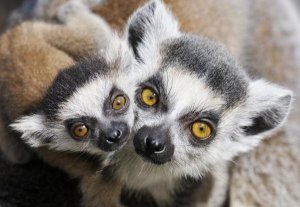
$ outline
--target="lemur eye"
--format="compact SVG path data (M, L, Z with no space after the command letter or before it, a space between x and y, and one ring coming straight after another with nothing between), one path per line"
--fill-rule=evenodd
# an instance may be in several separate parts
M212 134L213 130L211 125L208 122L201 120L193 123L192 126L191 130L194 137L200 140L203 140L209 138Z
M156 93L153 89L149 88L144 88L141 93L141 100L145 105L149 106L153 106L158 103L158 97Z
M88 136L89 130L89 129L85 124L81 123L75 123L71 128L71 133L74 137L79 138L86 138Z
M116 97L113 101L112 108L117 111L122 109L122 107L123 109L126 103L126 98L124 96L120 95Z

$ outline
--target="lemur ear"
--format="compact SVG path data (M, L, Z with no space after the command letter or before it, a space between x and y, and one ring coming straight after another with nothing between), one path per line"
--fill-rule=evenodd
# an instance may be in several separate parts
M129 44L132 48L134 52L136 58L140 61L144 61L147 57L144 56L148 53L154 53L153 49L157 49L157 46L162 40L178 36L179 34L178 23L175 19L172 14L169 10L161 1L157 0L153 0L148 3L142 7L137 10L129 19L125 34L127 40Z
M244 131L246 136L254 136L263 133L271 131L277 128L283 124L288 114L291 107L292 98L293 94L291 91L281 87L274 84L269 83L263 80L257 80L250 83L249 92L249 97L247 103L248 118L250 118L250 121L248 125L242 127Z
M45 118L44 115L39 114L36 114L32 115L24 116L12 123L10 126L13 130L21 134L21 139L26 142L29 146L34 147L39 147L47 145L48 141L48 138L51 137L51 133L47 129L44 123Z

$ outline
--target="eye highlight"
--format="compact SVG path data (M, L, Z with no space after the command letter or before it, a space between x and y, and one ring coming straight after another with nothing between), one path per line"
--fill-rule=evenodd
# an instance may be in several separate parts
M72 125L71 130L71 135L76 138L83 139L83 138L87 138L89 133L89 129L85 124L81 123L76 123Z
M210 138L213 132L213 129L210 123L206 121L202 120L201 120L193 123L191 129L192 133L196 139L200 140L204 140Z
M126 98L124 96L120 95L118 96L113 100L112 107L114 110L118 111L124 108L124 107L126 103Z
M153 89L149 88L144 88L141 93L141 99L142 103L146 105L147 106L153 106L157 104L158 102L158 96L157 94Z

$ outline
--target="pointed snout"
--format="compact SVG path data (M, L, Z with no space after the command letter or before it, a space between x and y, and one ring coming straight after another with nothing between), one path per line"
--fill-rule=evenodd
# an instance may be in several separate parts
M121 140L122 136L122 131L120 129L116 128L111 128L113 129L110 129L105 138L107 142L112 143L117 143Z
M168 129L160 127L151 127L145 126L138 130L138 131L135 136L133 141L136 152L141 156L147 160L156 164L163 164L171 160L172 157L174 153L174 146L171 142L170 134Z
M130 130L128 125L124 122L111 122L110 125L106 126L107 127L102 127L99 137L97 141L97 144L99 148L105 151L112 151L116 150L120 147L127 141Z
M160 141L154 137L150 136L146 136L144 141L145 149L151 153L157 154L162 153L163 153L166 148L166 144L161 141Z

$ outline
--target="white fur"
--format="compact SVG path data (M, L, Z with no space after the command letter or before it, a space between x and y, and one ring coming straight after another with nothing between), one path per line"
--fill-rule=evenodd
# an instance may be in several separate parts
M135 64L136 69L143 72L140 80L146 80L159 71L163 77L163 84L167 93L169 104L169 112L154 114L150 111L146 111L137 107L138 119L134 129L136 133L143 125L154 126L160 125L169 126L173 144L175 145L175 152L171 161L161 165L156 165L145 161L134 152L134 148L132 142L128 142L127 146L114 155L113 161L119 165L117 173L120 178L130 187L139 190L143 189L151 193L157 201L162 203L170 201L170 195L174 189L174 184L180 177L190 176L197 179L202 177L206 172L215 169L216 165L230 161L238 154L249 150L255 147L264 138L271 134L284 123L286 117L289 111L290 105L286 105L279 102L281 98L292 95L291 91L265 81L261 80L251 82L248 91L248 95L244 101L224 111L218 125L216 137L207 147L194 147L188 141L193 138L190 132L187 132L179 122L179 118L185 114L187 109L194 109L197 111L216 110L220 110L225 101L221 95L216 93L206 85L205 81L186 70L175 67L164 68L164 70L160 72L161 56L160 48L163 42L172 38L181 36L177 24L168 10L164 7L160 1L153 1L157 4L157 9L150 21L145 23L147 28L143 41L138 47L138 53L143 61ZM252 119L264 111L273 107L277 107L285 116L274 129L257 135L247 136L240 127L252 125ZM218 183L224 188L227 183L226 178ZM161 190L157 192L153 190L153 186L160 186ZM224 197L223 190L214 194ZM147 10L142 8L133 15L135 15ZM130 19L129 24L138 17L135 16ZM212 200L211 207L215 204Z
M171 12L161 1L157 0L151 1L140 9L135 12L128 21L129 23L127 27L127 33L125 33L125 39L128 39L128 29L131 22L135 21L135 16L141 13L148 17L149 22L146 21L144 27L147 28L143 38L142 43L138 46L138 50L142 60L144 61L142 72L143 72L142 77L148 77L156 71L154 69L159 65L154 65L160 63L160 46L162 42L169 38L174 38L180 35L178 23L174 17ZM153 1L155 4L155 13L153 16L150 11L150 13L143 12L143 8L145 10ZM136 68L139 68L139 65L136 65Z
M117 174L120 179L125 182L128 187L139 190L147 190L159 202L168 203L179 179L186 176L190 176L197 179L202 177L206 172L215 169L216 165L232 160L234 156L252 149L264 138L271 134L284 123L285 118L281 120L278 126L274 129L257 135L247 136L240 127L252 125L252 119L265 110L274 107L283 112L287 116L290 106L277 102L282 98L292 94L290 91L261 80L250 82L247 99L224 111L219 122L216 135L211 143L204 147L196 147L190 144L189 140L193 138L190 132L183 127L179 120L188 110L204 111L211 110L220 111L225 101L223 96L216 93L206 85L205 81L193 74L179 68L180 66L165 68L163 72L159 68L162 59L161 46L165 41L181 35L177 22L171 14L160 1L154 1L156 5L154 16L149 16L150 21L145 24L147 29L142 42L138 47L138 51L143 62L138 62L122 58L118 60L125 65L133 65L135 70L124 74L117 72L118 76L109 81L105 82L99 77L82 87L65 103L61 107L61 120L74 116L83 115L91 115L104 120L102 111L94 109L101 108L101 104L113 82L117 83L119 87L126 88L126 83L128 88L125 92L133 96L134 83L144 81L158 71L162 73L163 81L168 97L170 109L167 114L156 114L137 108L135 109L138 114L138 119L133 128L136 133L143 125L156 126L162 124L169 126L173 144L175 145L175 152L171 161L162 165L157 165L144 161L140 156L136 154L131 139L124 148L116 152L111 161L118 165ZM119 56L123 57L123 46L116 44L106 53L106 57L112 65L116 61L113 57L114 51L118 51ZM61 132L60 136L64 136L65 132L61 133L62 127L59 123L56 127L56 133ZM139 12L143 12L143 8L135 13L128 23L135 21L136 16ZM57 146L59 150L67 145L74 147L70 142L65 145ZM219 179L220 187L227 184ZM18 128L24 130L23 126ZM215 194L219 195L220 191Z
M14 128L13 129L22 133L22 139L26 141L31 147L40 147L46 145L52 149L62 151L85 152L98 155L102 154L106 154L91 142L87 141L78 142L71 138L65 126L64 121L70 119L79 118L83 116L95 117L103 126L113 121L124 120L129 126L133 126L134 116L132 102L125 113L116 117L106 116L103 113L104 102L108 97L113 87L115 86L122 90L129 98L129 103L133 98L136 85L132 70L132 65L134 61L132 54L128 47L117 35L113 35L107 43L106 49L99 51L99 56L103 56L107 63L112 69L105 75L99 75L80 87L64 102L59 105L58 115L58 119L54 121L49 120L42 112L28 116L22 117L10 126ZM50 137L52 139L47 143L43 142Z
M43 125L44 119L43 115L35 114L36 115L27 116L26 115L9 126L14 130L22 132L22 137L26 143L27 142L30 146L34 147L38 147L42 146L42 142L35 136L32 135L32 132L38 132L46 129L44 123Z

